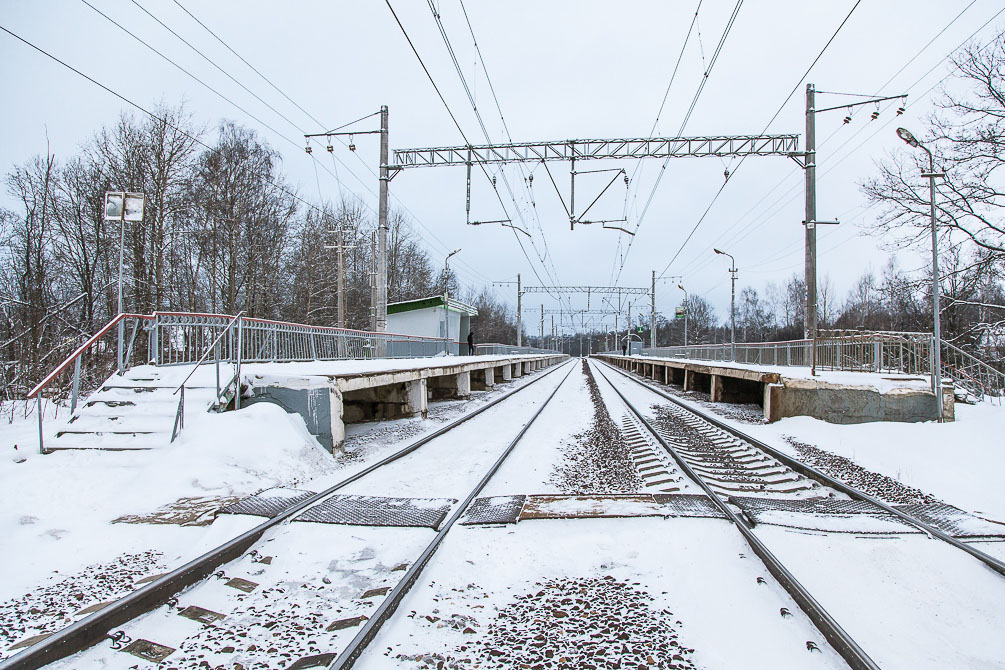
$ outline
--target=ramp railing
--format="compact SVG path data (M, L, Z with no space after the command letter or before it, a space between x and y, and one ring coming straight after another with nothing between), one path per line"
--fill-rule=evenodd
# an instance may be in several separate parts
M972 355L947 342L942 341L942 369L944 378L952 379L956 386L964 389L977 398L986 400L997 399L1000 404L1005 393L1005 373L991 366Z
M928 333L906 332L872 332L821 337L817 339L817 368L831 370L898 373L930 376L933 368L932 335ZM944 378L979 399L1001 399L1005 394L1005 373L950 343L942 341L942 373ZM736 344L736 363L778 366L809 366L812 362L812 339L792 340L793 341ZM729 343L642 349L642 355L708 361L731 362Z

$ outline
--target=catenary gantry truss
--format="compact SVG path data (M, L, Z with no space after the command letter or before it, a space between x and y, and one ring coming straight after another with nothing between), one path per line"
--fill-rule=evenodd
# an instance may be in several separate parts
M710 136L690 137L545 141L541 142L479 145L395 150L393 169L418 167L548 161L570 161L592 159L622 159L760 155L765 156L787 156L798 151L798 135L785 135L729 136Z
M527 286L522 288L522 293L584 293L596 295L650 295L651 288L625 287L573 286Z

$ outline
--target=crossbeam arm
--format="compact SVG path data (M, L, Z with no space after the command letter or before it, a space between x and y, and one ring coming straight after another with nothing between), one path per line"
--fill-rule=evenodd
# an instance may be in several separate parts
M798 151L798 135L789 135L727 136L578 140L566 140L546 142L495 144L394 150L395 169L423 167L477 164L502 164L516 162L558 161L626 158L721 157L755 155L768 156L785 156Z
M622 287L573 286L529 286L522 289L522 293L584 293L600 295L649 295L651 291L650 288Z

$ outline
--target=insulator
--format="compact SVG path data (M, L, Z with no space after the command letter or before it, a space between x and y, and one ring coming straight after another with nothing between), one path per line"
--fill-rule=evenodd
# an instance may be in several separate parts
M843 122L844 124L848 124L851 122L852 118L850 115L844 117Z
M730 173L728 169L724 171L724 178L728 180Z
M493 187L495 187L497 182L496 177L497 176L492 176L491 180Z
M529 183L532 184L533 182L533 174L530 174L528 178Z
M629 179L626 174L625 176L624 174L624 182L626 186L629 184Z
M876 120L880 114L878 110L871 113L871 120Z
M305 148L306 153L308 154L312 154L312 147L309 145L308 144Z
M903 115L906 111L905 107L902 106L897 109L896 114L898 116Z
M355 152L356 150L356 146L354 143L350 143L348 147L350 151Z
M333 145L329 144L327 146L327 150L329 153L333 153L334 147L333 149Z

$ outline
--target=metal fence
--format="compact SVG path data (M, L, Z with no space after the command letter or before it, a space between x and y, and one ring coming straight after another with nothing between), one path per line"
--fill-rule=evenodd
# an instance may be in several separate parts
M922 333L895 333L891 332L820 338L816 342L816 366L823 369L880 372L901 372L909 374L931 374L931 335ZM789 341L760 343L736 343L736 362L757 365L790 366L810 366L812 362L813 340L805 339ZM731 361L731 344L722 344L651 348L642 349L642 355L710 361Z
M217 344L219 360L226 361L240 359L244 362L283 362L317 360L350 360L384 358L426 357L456 353L457 344L445 338L430 338L389 333L378 333L242 317L236 326ZM156 313L150 326L150 362L156 365L172 365L194 363L235 317L226 315L183 313Z
M509 355L532 354L553 354L558 353L557 350L522 346L507 345L496 343L475 344L475 355Z
M927 333L901 332L870 332L817 338L816 365L817 369L923 375L932 375L932 335ZM1002 398L1005 394L1005 373L955 346L942 341L942 372L943 378L978 398ZM813 358L813 340L805 340L759 343L739 343L735 345L737 363L777 366L810 366ZM723 344L649 348L641 350L644 356L710 361L731 362L731 345ZM607 352L616 355L621 351Z

